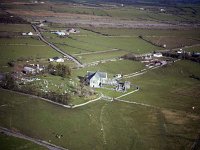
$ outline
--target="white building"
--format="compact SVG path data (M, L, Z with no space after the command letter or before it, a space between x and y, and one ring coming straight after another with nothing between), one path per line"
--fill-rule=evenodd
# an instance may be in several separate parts
M30 36L34 34L32 32L28 32L27 35L31 35Z
M66 35L65 32L62 32L58 31L54 33L60 36L65 36Z
M107 78L107 73L103 72L100 72L96 71L98 72L87 72L87 78L86 80L90 87L99 88L104 84L106 84Z
M166 10L162 8L160 10L161 12L165 12Z
M27 33L22 33L23 36L27 35Z
M156 53L152 55L155 57L162 57L162 53Z
M47 59L51 62L64 62L64 59L62 59L64 58L55 57Z

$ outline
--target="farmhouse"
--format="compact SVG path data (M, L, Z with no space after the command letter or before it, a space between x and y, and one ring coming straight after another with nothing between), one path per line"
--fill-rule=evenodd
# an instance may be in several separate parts
M31 35L30 36L34 34L32 32L28 32L27 35Z
M155 57L162 57L162 53L156 53L152 55Z
M51 62L64 62L64 59L62 59L64 58L55 57L47 59Z
M97 72L87 72L86 81L87 83L90 87L99 88L104 84L106 83L107 79L107 73L103 72L95 71Z

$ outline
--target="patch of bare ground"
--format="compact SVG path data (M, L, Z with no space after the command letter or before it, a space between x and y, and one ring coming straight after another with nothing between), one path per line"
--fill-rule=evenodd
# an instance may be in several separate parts
M34 11L26 10L10 9L12 10L7 10L7 12L18 15L30 16L41 17L62 17L71 18L75 18L79 17L77 18L90 19L95 19L108 18L110 17L105 17L90 15L82 14L66 13L56 13L52 11L48 11L40 10Z
M173 111L164 109L165 110L161 110L164 115L164 116L166 120L166 122L170 123L175 124L181 125L187 123L190 119L195 120L200 120L200 116L193 114L190 113Z
M196 25L186 24L181 24L172 23L174 24L168 23L160 23L153 21L140 21L126 20L122 20L114 18L107 16L98 16L82 14L62 13L56 13L52 11L36 11L24 10L10 9L6 11L12 14L18 15L25 19L30 21L39 20L44 20L44 19L50 22L60 23L67 24L65 23L72 25L87 26L92 27L90 26L99 27L106 27L125 28L143 28L170 29L176 29L191 28L196 27Z

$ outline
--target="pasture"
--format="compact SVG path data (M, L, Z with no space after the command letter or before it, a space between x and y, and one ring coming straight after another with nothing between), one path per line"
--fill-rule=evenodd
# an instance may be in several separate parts
M73 55L73 54L77 54L93 52L104 51L109 51L115 49L117 49L138 54L150 52L151 52L155 50L163 49L162 48L155 46L137 37L116 37L100 35L96 33L90 31L82 30L80 30L80 33L83 31L85 32L79 35L81 36L78 36L79 34L75 35L70 35L70 37L68 38L64 38L53 35L47 34L49 33L44 33L44 34L48 39L49 41L53 43L64 51L65 51Z
M198 80L191 77L191 75L200 76L200 73L199 64L194 62L186 61L179 61L175 63L161 68L150 71L143 75L130 79L130 81L140 86L141 90L138 92L127 96L123 98L127 100L134 101L144 103L158 107L163 107L168 109L172 109L184 111L198 114L200 113L199 109L192 110L193 105L194 106L198 106L200 102L196 100L199 99L200 91L199 93L200 85Z
M124 103L116 101L112 102L103 101L103 100L75 109L66 109L43 101L38 99L0 90L2 97L0 103L2 105L7 105L4 107L0 107L0 112L5 115L0 115L0 125L9 128L13 128L32 137L39 138L47 141L50 140L55 144L71 149L118 149L184 149L189 149L192 145L199 127L198 123L200 119L198 115L200 112L196 109L192 110L192 106L198 106L199 104L195 99L198 94L198 90L199 86L194 79L187 77L192 73L199 76L199 71L195 68L199 65L192 62L181 61L176 64L155 70L131 80L135 84L140 85L141 90L138 92L123 98L126 100L149 104L157 107L148 107L140 105ZM56 134L63 135L60 139L56 138ZM189 72L187 67L192 67L192 68ZM189 89L188 93L183 90Z
M9 149L16 149L16 148L28 150L47 150L46 148L33 143L22 139L17 138L10 136L8 136L2 133L0 133L0 139L1 143L0 145L0 149L8 150Z
M128 60L118 60L116 61L110 61L106 63L101 63L95 66L91 66L89 67L83 68L76 70L74 70L72 76L85 76L88 70L89 71L96 71L107 72L110 77L114 77L112 76L118 74L123 74L123 75L139 71L145 68L144 64L140 63L141 62L136 62Z
M30 24L0 24L0 31L9 32L34 32L34 31L31 26Z
M36 39L28 38L1 38L0 41L0 52L1 50L0 56L1 60L0 61L1 66L1 70L7 70L8 68L6 67L8 62L12 60L15 60L23 58L24 59L28 59L33 58L31 59L40 58L44 58L48 59L50 57L60 56L60 54L42 42Z

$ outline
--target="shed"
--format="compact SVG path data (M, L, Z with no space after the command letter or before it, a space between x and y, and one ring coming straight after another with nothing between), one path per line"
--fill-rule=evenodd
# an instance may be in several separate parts
M152 55L155 57L162 57L163 56L162 53L156 53Z
M62 59L64 58L55 57L47 59L51 62L64 62L64 59Z
M32 32L28 32L27 35L33 35L33 33Z

